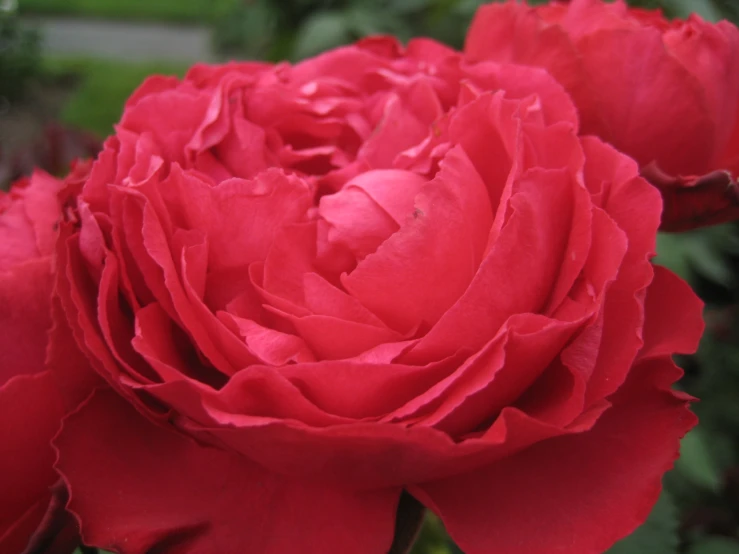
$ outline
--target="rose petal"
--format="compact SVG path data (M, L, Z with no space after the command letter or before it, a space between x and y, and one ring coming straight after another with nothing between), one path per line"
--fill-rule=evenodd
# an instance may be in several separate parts
M461 149L454 149L447 155L435 180L425 186L416 198L416 210L401 229L384 243L375 253L365 258L354 271L342 277L342 283L348 291L390 326L402 333L416 327L433 325L466 288L475 273L485 247L492 219L492 215L484 185L469 160ZM443 281L439 283L439 276L443 276Z
M151 132L165 159L169 162L185 165L185 147L191 139L195 130L203 119L209 106L209 96L197 93L188 83L184 83L175 89L159 90L157 94L140 95L136 102L126 107L122 116L119 127L135 133Z
M578 126L578 117L577 110L565 89L544 69L522 65L488 62L481 62L476 64L464 67L465 73L470 76L475 84L484 91L505 90L505 98L518 99L523 99L529 96L536 96L539 100L537 107L544 114L544 121L548 126L561 121L569 122L576 130Z
M686 408L685 400L674 395L662 381L675 379L671 362L664 360L647 372L636 371L629 390L598 421L592 431L544 441L518 454L499 461L484 468L444 480L413 487L409 490L441 517L452 538L469 554L487 553L514 554L566 553L599 554L644 522L659 494L661 477L671 466L678 453L679 440L695 422L695 418Z
M3 500L0 504L0 538L4 535L17 519L31 509L37 516L25 522L23 528L29 531L26 542L39 523L51 498L50 488L57 479L52 467L55 458L49 442L60 426L64 411L64 404L55 386L54 377L49 371L31 375L18 375L0 387L0 443L2 447L0 458L0 488L3 492Z
M372 170L363 173L349 181L338 193L325 196L320 201L319 214L331 225L328 236L331 242L341 242L349 247L359 260L376 251L379 245L402 226L413 212L414 199L427 181L420 176L409 171L391 170Z
M588 385L588 395L591 400L597 401L612 393L624 380L642 343L640 328L644 323L644 297L646 289L653 278L653 267L649 260L654 255L656 231L658 227L661 203L658 191L638 176L636 164L630 159L595 137L587 137L581 140L587 157L584 171L586 185L603 201L603 208L611 219L626 235L628 248L622 261L617 278L610 287L603 302L603 309L607 315L604 320L603 338L599 351L599 360ZM605 180L605 175L612 175L610 179Z
M431 359L441 353L462 348L477 350L489 340L491 329L498 330L508 317L522 313L540 313L545 306L555 284L564 256L570 231L573 190L575 186L568 171L531 170L518 183L520 191L511 200L512 214L480 266L469 287L443 315L438 322L409 354L409 359Z
M344 552L374 554L388 550L392 540L396 506L400 491L391 489L358 493L279 477L245 459L211 447L205 447L177 433L147 421L112 392L99 391L77 412L65 420L64 428L55 441L59 456L57 464L70 489L69 509L79 517L84 543L127 554L146 554L156 550L212 552L240 554L246 551L279 554L291 551L323 553L329 549Z
M644 345L639 354L640 359L650 358L658 356L669 356L675 353L689 354L695 352L705 326L701 316L703 304L687 283L668 270L660 266L654 266L654 279L648 288L645 305Z
M50 257L44 257L18 264L7 270L0 270L0 357L0 387L15 375L35 373L42 370L46 347L46 333L51 323L50 316L52 280Z
M597 134L620 150L628 152L643 166L657 159L664 170L674 174L692 174L705 171L716 146L714 123L707 116L707 100L700 84L685 68L666 53L660 34L656 29L645 28L638 31L603 31L590 34L579 41L578 46L592 89L597 91L597 113L581 111L582 133ZM680 121L680 132L665 132L673 127L675 121Z
M478 9L466 37L464 49L466 59L475 62L490 60L506 63L514 63L544 68L576 98L579 109L583 108L580 101L585 86L582 63L575 47L567 34L562 28L548 24L532 10L520 6L514 3L491 3Z
M719 147L727 142L732 131L732 127L724 123L739 117L737 100L739 93L739 29L725 20L714 25L703 21L698 15L693 15L681 27L666 32L663 37L666 48L693 75L698 78L705 92L707 104L713 120L716 124L716 145Z

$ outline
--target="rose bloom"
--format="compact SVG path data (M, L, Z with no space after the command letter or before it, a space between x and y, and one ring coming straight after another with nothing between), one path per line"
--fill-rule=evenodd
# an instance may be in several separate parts
M576 0L533 7L512 0L505 3L493 3L480 8L466 37L465 56L472 62L490 60L543 67L565 87L577 105L582 133L597 135L641 163L643 175L660 188L665 199L663 230L680 230L739 218L739 194L735 180L739 175L739 30L726 20L713 25L692 14L687 20L666 20L660 12L628 7L624 1Z
M644 521L660 491L660 478L677 457L679 439L695 422L686 397L669 388L680 374L670 355L694 350L702 328L701 305L685 283L651 262L661 208L660 194L639 176L636 163L596 138L579 138L576 111L564 89L542 69L487 62L468 66L457 53L429 40L414 40L405 49L392 39L377 38L332 51L294 66L247 63L194 67L183 80L152 77L133 95L78 197L66 207L58 241L56 293L77 346L105 383L68 418L54 440L58 462L85 543L121 553L387 553L392 546L399 500L403 490L440 516L451 535L467 554L600 553Z
M64 189L84 173L85 167L80 164L64 183L41 171L15 183L9 192L0 192L0 486L3 495L0 504L0 551L9 554L43 551L52 554L72 553L78 541L76 525L64 510L66 494L53 468L54 454L50 443L61 424L62 417L79 403L91 390L86 384L89 376L78 370L73 339L63 324L53 329L51 342L47 336L52 323L53 254L61 215L61 196ZM47 359L55 366L54 371L44 363ZM59 372L63 373L63 383L58 380Z

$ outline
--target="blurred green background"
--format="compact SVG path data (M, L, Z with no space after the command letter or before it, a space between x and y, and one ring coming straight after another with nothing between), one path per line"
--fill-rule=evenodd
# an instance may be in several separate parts
M457 47L461 46L466 28L481 0L19 0L17 13L0 14L0 185L28 166L16 161L21 158L43 164L42 150L50 148L40 129L52 122L62 122L69 131L65 141L86 140L107 135L118 118L124 101L145 76L154 73L182 75L188 64L158 61L155 55L144 63L97 59L91 56L62 57L42 54L38 35L28 17L66 17L208 26L215 58L282 59L297 60L372 33L391 33L405 40L418 35L431 36ZM659 237L657 262L668 266L687 279L706 302L707 331L698 354L679 360L687 372L679 387L702 399L694 408L702 422L683 442L681 459L665 480L665 492L645 525L612 549L609 554L739 554L739 235L735 223L706 230ZM724 18L739 22L739 0L643 0L629 3L646 7L659 7L671 16L683 17L693 11L712 21ZM457 554L461 551L449 540L437 519L429 516L413 554Z

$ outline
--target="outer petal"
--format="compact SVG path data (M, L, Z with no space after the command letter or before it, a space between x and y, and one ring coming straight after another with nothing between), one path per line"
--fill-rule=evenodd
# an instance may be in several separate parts
M667 31L664 36L665 45L672 55L696 77L704 88L711 117L716 123L717 146L724 146L733 129L725 122L731 122L738 116L737 111L739 107L736 100L739 95L739 29L725 20L714 25L704 22L694 14L686 23L673 30Z
M59 209L57 195L62 186L62 182L41 171L36 171L30 179L17 181L8 193L0 192L0 270L6 270L19 263L49 254L52 250L56 235L56 226L59 216Z
M516 2L503 3L492 3L481 7L476 14L466 38L464 50L466 58L473 62L488 60L519 63L547 68L554 77L569 90L576 89L580 86L583 78L579 56L565 30L557 26L549 25L530 9Z
M678 453L679 440L696 421L686 408L686 401L668 390L668 384L676 377L673 363L665 359L646 362L635 369L625 391L614 399L614 406L604 414L593 429L584 433L544 441L519 454L499 461L484 468L441 481L424 484L410 491L441 516L450 534L467 554L565 554L599 554L642 523L659 495L661 477L671 466Z
M663 169L674 174L692 174L705 172L715 146L714 129L708 110L705 94L696 78L676 61L667 55L659 32L653 28L639 31L602 31L586 36L578 42L578 49L583 57L592 89L598 91L596 113L581 109L582 133L596 133L617 148L630 154L643 166L657 159ZM675 125L679 121L679 132L669 132Z
M79 517L84 541L89 544L127 554L162 552L173 554L216 552L223 554L261 553L266 554L344 552L374 554L388 551L392 540L395 512L400 490L385 490L361 493L338 490L316 484L290 481L272 474L245 459L211 447L205 447L175 432L149 422L110 391L99 391L65 421L63 429L55 441L59 454L57 466L71 489L69 508Z
M80 545L79 531L76 520L66 509L65 505L68 498L67 492L62 480L58 479L50 491L37 503L36 508L46 508L38 513L44 514L40 522L34 517L24 518L23 523L37 523L36 528L28 531L33 531L29 541L27 532L23 534L25 547L22 554L70 554ZM0 540L4 552L14 551L4 541ZM14 527L16 532L22 529L22 525ZM35 509L26 514L35 516ZM46 447L51 450L49 443Z
M0 552L10 554L22 552L43 552L49 554L60 554L71 552L78 533L76 524L64 510L63 491L53 485L60 479L53 469L54 455L51 440L60 427L63 416L77 406L101 380L89 367L87 361L77 348L69 328L64 320L59 303L52 303L52 309L54 324L48 334L48 341L46 363L47 370L41 372L42 362L34 374L16 376L0 387L0 490L2 494L0 505ZM47 338L46 329L35 329L35 333ZM34 335L30 333L23 338L28 342Z
M654 278L648 290L645 303L646 320L643 333L644 345L639 354L640 359L661 356L669 356L674 352L688 354L695 352L704 328L704 323L701 316L703 304L687 283L667 269L660 266L654 266Z
M42 369L46 344L46 331L50 324L50 294L52 283L49 258L41 258L18 264L6 271L0 270L0 345L0 387L13 376L34 373Z
M737 98L736 118L733 124L731 133L726 146L717 164L718 167L728 169L735 177L739 176L739 98Z
M58 478L52 468L54 455L49 443L59 427L64 411L63 404L55 388L53 376L47 371L33 375L23 375L14 378L0 388L0 488L2 495L0 506L0 551L9 554L16 554L22 552L31 536L39 526L51 499L51 487Z
M603 337L599 348L598 361L588 384L588 401L599 401L611 394L622 384L642 343L641 330L644 323L644 293L653 278L653 269L649 260L653 255L659 218L660 200L657 191L637 176L637 168L633 161L593 136L581 139L586 156L584 172L585 181L596 201L602 203L607 216L614 221L625 234L628 248L621 263L616 280L609 287L603 302L604 317L603 326ZM607 174L613 176L610 181L604 178ZM605 263L601 261L597 264L601 269ZM604 246L600 251L608 252Z

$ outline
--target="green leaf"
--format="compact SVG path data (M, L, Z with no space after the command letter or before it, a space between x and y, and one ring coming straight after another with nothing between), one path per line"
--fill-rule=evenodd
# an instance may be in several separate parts
M701 427L697 427L685 436L681 444L680 457L675 466L677 471L695 484L712 491L718 491L722 485L721 469L715 459L709 446L710 442L707 434Z
M687 554L739 554L739 542L727 538L717 537L709 537L701 540L692 545Z
M350 28L345 13L337 11L325 11L314 14L304 22L297 35L294 47L294 56L299 59L315 55L321 52L348 42L351 40Z
M658 501L646 522L633 533L612 547L606 554L676 554L679 541L677 532L678 524L676 509L672 499L664 490Z
M694 248L691 253L692 255L691 260L697 272L715 283L729 287L734 283L735 277L731 268L721 254L706 248Z
M453 554L448 542L449 539L439 518L430 512L427 512L426 518L420 532L419 536L411 550L411 554Z
M433 8L432 4L432 0L403 0L403 2L393 2L392 0L383 2L386 9L391 9L392 13L383 16L386 18L387 19L393 15L407 16L425 12ZM367 8L376 8L376 5L365 0L359 0L354 2L355 5ZM380 13L378 15L382 16L384 15Z
M660 265L669 269L686 280L690 275L690 265L686 251L684 235L668 233L658 233L656 245L657 255L654 259L654 263Z
M353 37L359 37L377 34L392 34L402 39L409 38L410 35L403 22L403 18L391 7L386 8L386 11L380 12L362 3L358 3L351 6L344 11L344 15L347 28Z
M212 32L213 43L217 51L227 57L235 57L251 59L263 59L267 54L275 41L279 26L280 10L267 0L253 0L243 5L237 3L233 9L221 15L216 21L216 25Z
M696 273L717 284L730 288L736 284L737 278L730 265L728 257L739 253L739 235L735 226L730 224L717 226L680 233L659 233L657 237L657 256L654 263L667 267L688 281Z

